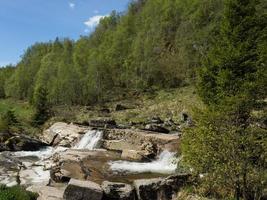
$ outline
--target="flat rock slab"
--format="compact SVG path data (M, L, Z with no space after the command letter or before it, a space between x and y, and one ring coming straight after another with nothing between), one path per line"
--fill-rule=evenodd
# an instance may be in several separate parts
M104 181L101 186L104 192L104 195L103 200L135 200L135 196L134 189L131 185L123 183L114 182Z
M70 147L73 146L76 141L78 141L82 134L83 134L89 130L90 129L89 127L85 127L72 124L69 124L61 122L56 122L58 123L53 124L49 129L45 130L41 138L42 141L51 145L55 146L59 145L60 146Z
M167 150L172 152L176 152L179 151L180 138L178 134L170 134L156 133L148 131L141 130L123 129L106 129L104 132L104 148L106 148L112 150L127 150L125 149L132 150L141 151L145 150L143 147L144 144L148 143L153 145L156 146L158 152L162 151L163 150Z
M103 196L103 191L101 187L96 183L89 181L82 181L74 179L71 179L64 193L64 199L67 200L101 200Z
M180 188L184 186L190 176L191 175L185 174L179 174L181 175L176 175L170 176L166 178L143 179L133 181L134 182L134 187L135 187L138 198L138 200L166 200L175 199L178 191L180 190Z
M72 178L83 180L89 180L102 183L104 178L104 174L109 174L108 169L109 167L108 162L111 160L117 160L121 158L119 153L102 150L95 151L83 150L68 150L54 156L54 165L51 172L51 177L54 181L59 182L65 182L65 180Z
M47 186L32 186L28 188L27 189L27 190L32 192L40 194L37 200L63 200L63 196L65 188L66 187L59 188Z

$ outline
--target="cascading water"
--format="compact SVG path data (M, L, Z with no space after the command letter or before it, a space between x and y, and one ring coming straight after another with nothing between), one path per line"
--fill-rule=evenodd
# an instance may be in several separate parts
M130 174L139 173L153 173L170 174L174 173L177 167L178 160L175 156L175 153L172 153L168 151L163 151L160 155L158 159L154 161L145 163L136 162L124 161L117 161L111 162L109 163L110 167L111 170L117 172L125 172Z
M78 144L76 144L74 148L77 149L86 149L91 150L99 148L100 142L103 136L103 132L102 131L94 130L89 130L83 137Z
M8 170L3 171L0 165L0 184L5 184L11 186L18 184L17 179L17 174L19 173L20 179L20 183L24 185L41 184L47 184L50 178L50 174L49 169L53 163L51 158L55 153L59 153L68 150L68 148L62 147L47 147L36 151L20 151L12 153L11 152L9 156L21 162L22 166L18 173L17 171L12 172ZM74 149L83 149L92 150L98 148L103 135L103 131L91 130L84 135L80 141L74 147Z

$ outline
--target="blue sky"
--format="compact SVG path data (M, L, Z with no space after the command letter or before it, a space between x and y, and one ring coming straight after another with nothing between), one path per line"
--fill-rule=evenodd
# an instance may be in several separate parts
M0 67L9 63L14 63L18 62L25 49L36 42L43 42L55 39L57 37L68 37L76 40L81 35L86 35L90 33L101 17L109 14L112 10L116 10L120 12L126 10L129 0L0 0Z

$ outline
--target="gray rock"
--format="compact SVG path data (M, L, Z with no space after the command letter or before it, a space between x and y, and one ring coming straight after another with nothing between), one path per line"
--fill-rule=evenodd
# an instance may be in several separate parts
M180 143L180 136L173 134L156 133L149 131L139 130L127 129L104 129L103 148L117 151L129 150L144 151L148 153L156 153L166 150L173 152L179 149ZM148 144L152 144L152 148L148 148Z
M136 190L137 194L139 200L169 200L175 198L177 193L182 186L186 183L189 177L190 176L186 174L184 175L177 175L171 176L167 178L144 179L136 180L134 182L134 186Z
M158 193L160 185L163 180L162 178L156 178L154 179L145 179L135 180L134 182L134 186L136 190L138 199L141 200L159 200L158 195L159 197Z
M104 192L104 195L103 200L134 200L135 198L134 188L130 185L129 184L119 183L104 181L101 186Z
M168 133L171 132L167 129L159 125L155 124L147 124L144 129L150 131L162 133Z
M68 182L72 178L80 180L85 180L89 179L92 181L104 181L105 177L102 174L106 174L109 167L108 162L111 160L116 160L120 159L120 154L112 151L99 150L99 151L75 150L70 149L66 151L56 155L53 158L53 166L50 171L51 179L56 182Z
M122 111L128 109L127 107L120 104L117 104L115 108L115 111Z
M39 196L37 200L63 200L63 196L64 190L66 188L58 188L46 186L32 186L28 188L27 187L27 191L30 191L38 194Z
M45 130L41 138L41 140L53 146L61 146L70 147L74 145L74 144L82 135L83 134L88 131L88 127L79 126L74 124L69 124L61 122L56 122L58 123L53 124L49 129Z
M121 158L125 160L128 160L141 161L145 160L145 156L144 153L146 153L142 151L130 150L126 149L122 151Z
M9 134L0 134L0 151L36 151L46 146L48 145L38 140L25 135L20 134L22 135L7 133Z
M186 125L186 126L190 126L189 127L194 125L193 122L192 118L189 116L190 115L185 112L182 112L181 115L181 121L187 124Z
M116 128L117 126L116 122L114 121L116 120L110 119L106 118L108 119L94 119L89 121L89 126L100 128Z
M158 124L162 124L163 122L161 118L157 116L155 116L151 118L151 123Z
M185 112L182 112L181 115L181 120L182 122L186 122L190 119L189 115Z
M103 191L101 187L96 183L89 181L82 181L74 179L71 179L64 193L64 199L67 200L101 200L103 196Z

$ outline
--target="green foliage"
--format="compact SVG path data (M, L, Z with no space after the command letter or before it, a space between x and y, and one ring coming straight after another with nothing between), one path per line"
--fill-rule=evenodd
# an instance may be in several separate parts
M6 81L5 90L7 95L14 98L33 101L34 94L39 86L47 88L49 102L53 105L86 105L109 100L109 90L119 93L121 89L144 91L152 87L156 89L173 88L194 82L194 72L196 67L200 65L200 57L205 54L209 46L210 37L218 25L222 11L222 0L193 0L176 0L172 1L166 0L140 0L131 2L127 11L122 14L114 11L107 17L101 20L99 25L90 36L83 36L76 42L66 39L60 39L47 43L38 43L30 47L22 57L22 59L16 67L15 73Z
M266 72L267 64L266 60L261 59L266 54L262 52L262 46L263 38L266 38L266 24L267 16L263 13L259 13L256 8L258 1L254 0L227 0L225 6L224 17L218 36L214 38L213 46L206 56L203 60L203 68L201 68L199 82L199 92L204 101L208 104L215 104L223 101L225 97L234 96L239 92L251 96L247 98L254 98L255 95L255 90L258 90L260 85L263 87L267 85L262 85L263 79L266 84L266 75L262 72ZM265 43L264 48L266 48L266 42ZM256 92L259 96L260 93ZM265 27L265 32L263 31Z
M0 68L0 98L4 98L6 97L5 86L6 81L10 78L13 73L14 73L15 69L13 66L7 66L3 68Z
M8 110L12 110L19 123L17 123L11 126L10 129L11 132L22 133L33 135L40 133L40 131L38 127L34 127L32 126L32 122L33 116L35 112L34 108L27 102L15 100L8 98L10 99L0 99L0 116L6 115L5 114ZM1 117L0 118L0 130L8 130L7 123L6 125L5 120L1 120Z
M14 110L10 110L10 109L8 110L4 113L1 115L0 116L0 131L10 131L14 126L18 125L18 121L16 116L15 115Z
M246 200L260 199L264 188L266 187L267 173L266 169L267 165L266 154L267 134L266 130L257 124L262 120L253 114L256 110L263 110L265 104L264 100L266 97L266 70L267 66L266 57L266 43L263 38L266 38L266 14L257 10L259 1L250 0L227 0L225 3L225 9L222 24L219 30L218 36L214 37L215 42L213 42L207 56L203 56L203 66L199 73L199 80L198 85L199 93L203 100L207 105L207 109L202 112L197 110L195 118L196 120L196 126L192 129L187 130L183 138L183 150L185 163L192 167L196 174L204 174L203 180L208 188L209 193L212 191L224 198L230 195L234 196L238 199L242 198Z
M28 48L25 53L22 57L22 59L16 67L17 68L15 72L9 80L7 81L5 86L6 94L9 97L13 97L19 99L23 99L30 100L32 96L33 92L36 75L40 68L40 63L44 55L48 53L50 48L50 44L40 43L38 43Z
M33 123L36 125L41 125L49 118L51 113L50 112L50 108L48 103L47 96L48 96L47 89L41 86L36 90L34 97L34 100L35 114L33 118Z
M267 131L256 126L256 122L252 124L253 119L250 115L246 122L240 123L238 112L246 106L241 103L234 103L231 101L228 108L225 104L223 107L201 111L193 117L196 119L196 127L192 129L188 129L183 138L182 146L184 158L187 165L191 166L196 174L204 174L204 180L208 194L212 191L221 197L226 197L237 193L245 199L258 199L267 183L267 173L266 168L267 164L266 155L266 151ZM237 107L241 107L240 109L236 110ZM251 122L247 126L248 121ZM237 98L235 101L239 101Z
M18 123L18 121L13 110L9 110L1 117L5 120L6 120L8 125L13 125Z
M22 188L20 186L16 186L8 188L8 187L1 185L0 186L0 200L36 200L38 196L37 194L26 191Z

